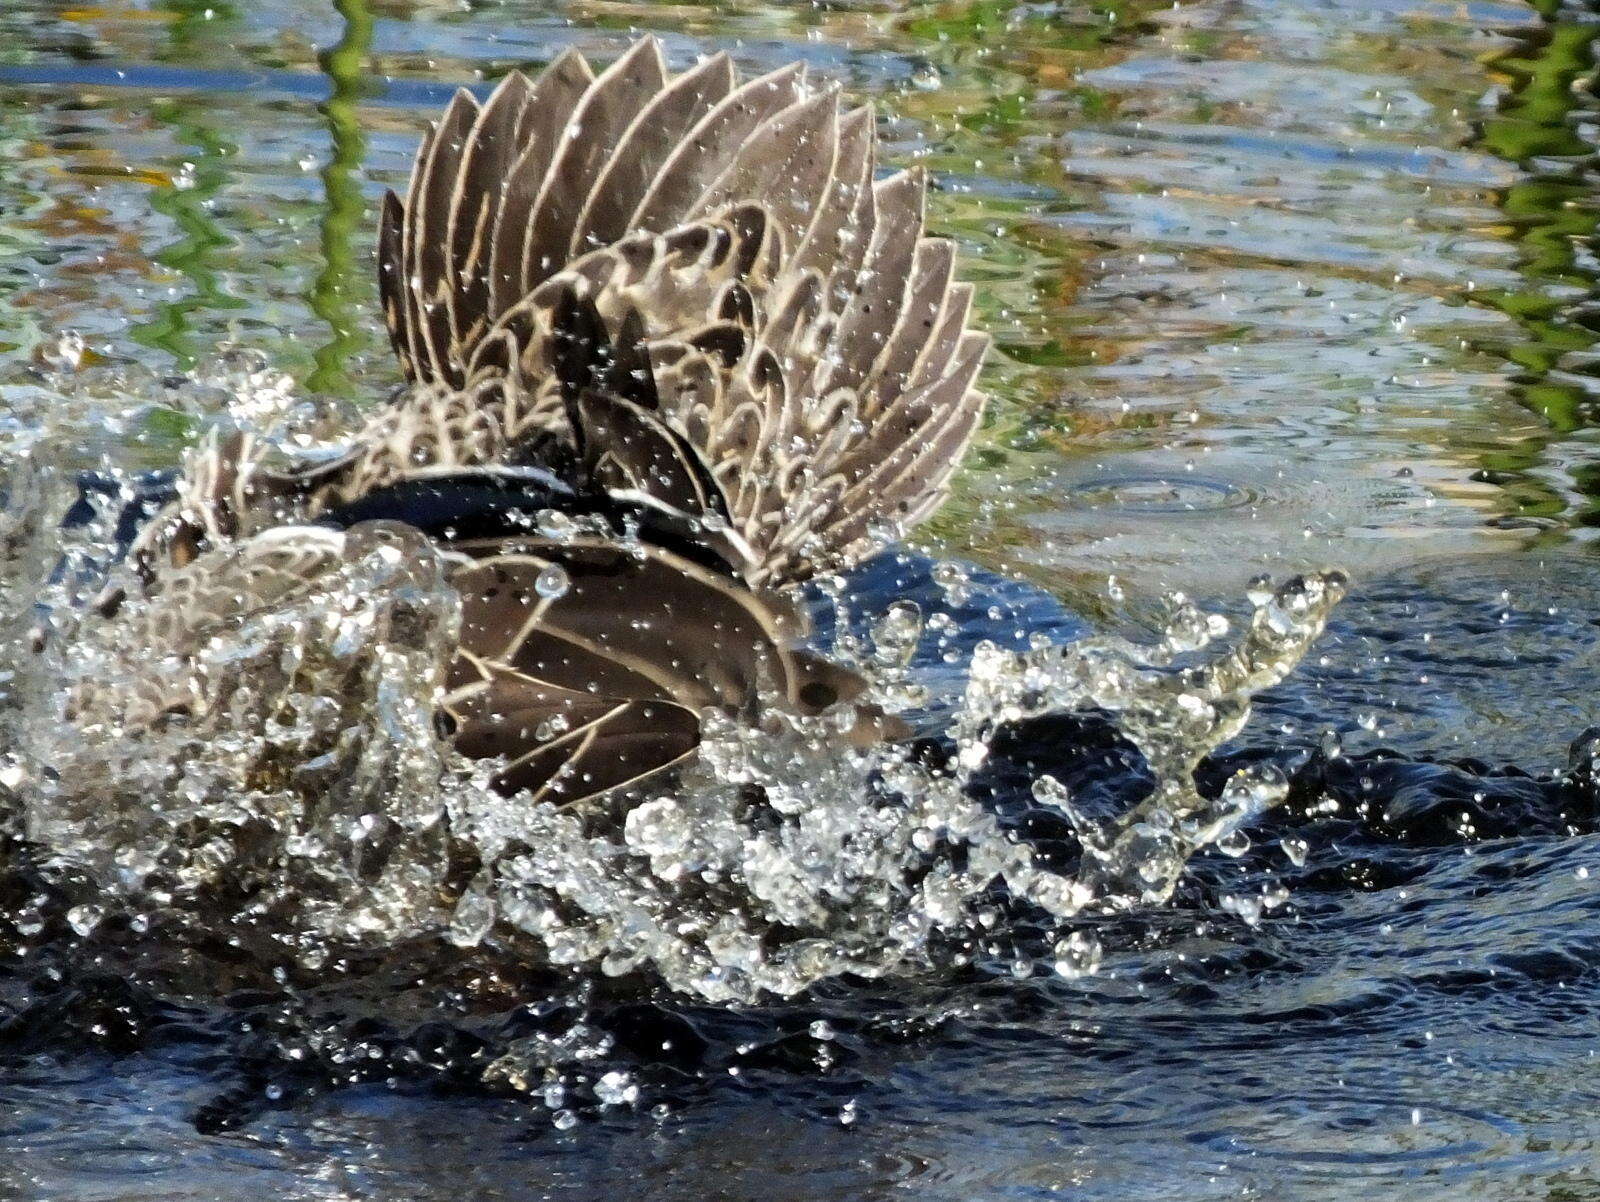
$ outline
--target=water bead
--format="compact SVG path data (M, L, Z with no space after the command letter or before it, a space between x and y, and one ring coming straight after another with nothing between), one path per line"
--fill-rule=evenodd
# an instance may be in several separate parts
M1041 774L1033 783L1031 790L1034 798L1044 804L1060 808L1066 807L1070 802L1070 792L1059 780L1047 774Z
M491 884L486 875L480 874L457 903L447 931L448 940L457 947L472 947L482 942L492 928L497 916L497 907L488 893Z
M891 604L873 628L874 660L887 667L904 668L914 655L923 630L922 610L915 602L898 601Z
M1235 829L1220 837L1216 842L1218 850L1231 857L1237 858L1245 854L1251 846L1251 841L1248 835L1242 830Z
M70 908L66 913L67 922L76 934L86 938L97 928L104 917L104 910L98 907L85 904L81 904Z
M570 580L564 568L557 564L549 564L540 571L535 578L534 589L539 596L547 600L556 600L565 595L570 589Z
M617 1071L604 1073L595 1083L594 1090L597 1100L603 1104L611 1106L630 1105L639 1099L639 1088L628 1073Z
M1086 931L1079 930L1071 933L1056 943L1054 949L1054 970L1062 978L1073 979L1093 975L1099 971L1103 956L1102 944L1094 935Z
M932 569L931 574L932 581L943 590L947 601L952 605L961 606L971 597L971 587L967 570L962 564L947 561L936 564Z

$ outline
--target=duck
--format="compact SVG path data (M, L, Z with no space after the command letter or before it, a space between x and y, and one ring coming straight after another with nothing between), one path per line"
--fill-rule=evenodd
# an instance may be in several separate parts
M754 721L774 707L807 717L841 713L837 726L858 744L905 737L904 723L869 703L860 673L809 648L803 588L857 564L937 510L985 412L978 377L990 340L972 327L973 287L956 281L954 243L927 234L924 170L880 171L871 106L850 107L796 62L746 80L723 52L672 73L657 39L643 37L601 71L572 49L532 77L512 71L483 99L459 89L421 141L404 195L384 195L377 244L380 307L405 382L326 460L285 465L250 431L216 429L188 455L170 496L133 538L123 578L95 606L106 621L134 613L163 655L193 647L225 623L302 593L361 546L382 542L400 556L441 555L460 605L460 628L438 701L438 724L466 758L492 761L495 791L571 807L642 794L693 759L710 710ZM170 720L186 703L156 699L148 720Z

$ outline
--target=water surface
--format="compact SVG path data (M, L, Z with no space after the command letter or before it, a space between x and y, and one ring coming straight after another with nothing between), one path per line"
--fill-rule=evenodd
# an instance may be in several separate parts
M591 1197L627 1189L651 1198L1590 1198L1600 1162L1600 930L1594 819L1494 767L1551 773L1595 712L1596 604L1595 114L1585 79L1600 21L1581 6L1445 0L1216 0L836 6L151 0L91 6L23 0L0 12L0 339L10 358L0 433L11 447L27 440L27 357L70 327L98 354L179 376L231 344L259 351L308 390L370 405L393 383L372 289L375 200L404 179L420 130L453 88L540 66L570 45L607 60L642 30L662 35L676 68L724 47L748 71L799 57L881 107L890 157L935 171L934 226L958 238L998 347L988 374L995 410L936 538L941 551L1026 578L1103 627L1139 624L1172 587L1232 606L1253 575L1336 563L1359 581L1316 658L1261 706L1243 746L1286 755L1335 735L1349 755L1323 782L1344 809L1269 820L1242 860L1212 855L1170 909L1110 930L1099 977L1015 979L999 939L979 972L885 987L843 985L749 1018L690 1010L711 1045L661 1119L623 1106L559 1131L541 1102L376 1077L202 1136L195 1123L219 1098L273 1088L224 1052L228 1012L167 1016L118 1041L129 1000L89 974L61 1012L59 1037L9 1027L0 1083L0 1190L24 1199ZM82 462L168 463L204 415L184 389L124 427L84 429ZM1223 900L1280 880L1290 900L1251 928ZM1454 776L1367 756L1386 746L1414 759L1479 758ZM1280 837L1309 843L1303 868L1276 847ZM1041 748L1083 734L1044 727Z

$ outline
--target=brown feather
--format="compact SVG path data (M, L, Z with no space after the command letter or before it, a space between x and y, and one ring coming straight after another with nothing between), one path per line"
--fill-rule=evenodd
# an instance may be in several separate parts
M679 224L691 215L694 206L759 124L801 99L804 75L801 65L792 64L742 85L721 101L695 125L669 157L629 221L628 228L662 230Z
M533 88L523 74L515 72L500 82L481 110L468 136L450 205L448 220L449 274L448 300L453 342L463 356L490 321L490 253L499 196L525 143L529 108L534 98Z
M450 280L447 271L450 205L468 133L479 112L476 100L466 90L458 90L430 138L426 159L420 163L405 226L405 260L408 270L406 294L409 302L413 354L424 378L458 385L463 382L459 369L453 366L449 301Z
M759 196L790 254L803 243L833 179L838 147L838 103L836 90L801 99L756 128L693 206L690 216L717 211L731 203Z
M595 77L580 53L568 50L553 63L534 81L527 108L528 120L521 136L521 149L508 177L502 183L502 193L491 236L490 263L490 313L501 314L525 295L522 271L525 249L532 234L531 215L571 115Z
M407 301L403 242L404 208L396 194L391 190L386 192L381 212L379 242L379 296L390 341L407 379L414 382L417 378L415 363L411 353Z
M652 38L641 39L596 79L572 114L528 220L530 227L521 262L521 291L526 293L567 265L576 224L593 183L638 110L665 87L666 75L658 41Z
M737 76L728 55L716 54L671 81L641 108L629 128L625 131L592 188L574 228L569 254L574 257L593 248L609 245L631 232L630 218L668 158L700 120L733 90Z
M628 791L655 781L693 753L706 707L754 718L767 698L800 715L853 705L858 739L902 736L904 726L860 702L861 678L802 649L807 624L792 602L765 590L847 565L870 549L879 524L912 525L934 510L981 419L984 397L974 386L988 340L967 330L973 292L953 281L954 247L924 235L925 176L915 169L876 182L875 127L870 109L840 113L836 92L811 90L798 63L743 84L723 55L670 78L657 43L644 39L599 75L569 50L532 81L511 74L482 105L460 92L422 142L406 197L385 197L379 238L380 294L391 339L412 387L369 421L344 459L285 478L257 470L249 447L216 444L195 467L184 508L165 514L141 549L204 565L217 542L253 537L284 502L303 520L401 481L462 468L481 472L531 463L650 516L629 539L506 537L450 545L466 561L451 574L463 602L462 635L444 706L465 754L503 759L495 787L564 802Z

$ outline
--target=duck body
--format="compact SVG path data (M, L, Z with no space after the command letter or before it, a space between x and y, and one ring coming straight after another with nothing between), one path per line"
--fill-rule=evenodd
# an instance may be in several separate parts
M386 197L379 244L380 288L389 335L408 381L331 462L273 469L248 432L215 433L187 459L174 496L134 537L128 583L100 606L113 621L129 596L171 653L229 614L268 604L338 560L350 535L398 524L443 556L462 607L460 637L440 701L441 717L465 755L496 760L499 790L573 804L644 786L693 756L707 708L757 720L772 705L810 716L844 706L859 741L894 735L897 724L862 702L863 680L805 649L807 625L795 590L819 573L843 570L935 509L983 411L974 383L988 340L967 329L972 290L953 281L953 247L923 234L924 179L914 171L877 179L871 111L842 111L835 91L811 87L798 64L745 82L721 54L673 76L653 39L643 39L598 75L575 52L562 55L534 80L512 74L482 103L461 91L423 142L405 199Z

